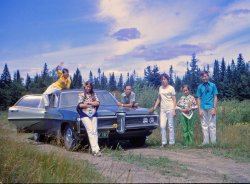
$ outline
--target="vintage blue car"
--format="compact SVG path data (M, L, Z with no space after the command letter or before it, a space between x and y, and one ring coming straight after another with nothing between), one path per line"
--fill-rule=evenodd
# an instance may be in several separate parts
M9 108L8 115L8 120L15 124L18 130L21 130L27 132L33 132L37 141L41 140L45 136L51 136L59 138L64 141L64 145L67 150L73 150L78 144L80 142L88 138L84 127L80 120L76 107L78 103L78 96L83 90L63 90L53 93L50 97L50 107L45 109L42 97L42 95L25 95L13 106ZM148 109L144 108L122 108L117 106L117 101L111 93L105 90L95 90L96 93L100 101L100 106L98 109L98 129L99 139L106 139L110 141L115 140L129 140L133 145L138 146L144 145L146 139L158 125L159 116L155 113L150 113Z

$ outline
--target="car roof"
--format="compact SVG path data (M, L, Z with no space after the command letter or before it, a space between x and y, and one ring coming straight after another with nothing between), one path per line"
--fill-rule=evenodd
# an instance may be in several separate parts
M60 90L53 92L53 94L57 94L69 92L79 92L79 93L83 92L83 89L70 89L66 90ZM94 89L94 92L100 92L109 93L109 91L105 90ZM42 96L42 94L26 94L28 95L23 95L26 96Z
M60 90L56 91L59 93L68 92L83 92L83 89L70 89L68 90ZM92 91L97 92L108 92L110 91L104 90L95 89Z

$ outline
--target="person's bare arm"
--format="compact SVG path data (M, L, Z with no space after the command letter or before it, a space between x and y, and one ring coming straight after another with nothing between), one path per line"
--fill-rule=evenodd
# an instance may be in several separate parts
M217 103L218 101L217 96L214 96L214 108L212 110L212 116L216 115Z
M158 106L161 100L161 98L159 94L157 98L157 99L154 104L152 108L151 107L150 112L154 112Z
M200 117L204 114L203 113L200 106L201 101L200 103L200 98L198 96L197 100L198 110Z
M121 103L121 106L124 107L132 108L133 107L133 103L125 104Z
M99 106L100 102L98 101L94 101L92 102L87 102L88 105L95 106Z
M83 102L79 104L80 108L86 108L94 106L99 106L99 101L96 101L92 102Z
M175 112L176 106L176 96L172 96L173 104L173 109L174 107L173 112L174 117L176 114L176 110Z

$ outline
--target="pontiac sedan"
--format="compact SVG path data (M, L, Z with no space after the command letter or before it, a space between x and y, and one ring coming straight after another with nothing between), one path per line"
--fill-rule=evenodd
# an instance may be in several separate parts
M63 140L64 140L64 145L67 150L73 150L80 142L88 139L86 131L80 120L76 107L78 103L78 94L82 92L82 90L65 90L61 91L58 91L50 95L50 106L45 109L42 97L42 95L28 95L24 96L13 106L9 108L8 115L8 120L12 122L18 129L27 132L31 132L37 135L33 138L39 141L46 136L54 136ZM144 108L123 108L117 106L117 101L111 93L105 90L95 90L96 93L100 101L100 106L98 109L98 129L99 139L106 139L110 141L115 140L129 140L132 145L139 146L144 145L146 139L158 125L158 115L155 113L150 113L148 109Z

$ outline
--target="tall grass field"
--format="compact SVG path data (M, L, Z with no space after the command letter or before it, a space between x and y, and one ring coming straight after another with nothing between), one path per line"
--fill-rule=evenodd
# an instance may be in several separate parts
M232 101L219 101L216 115L217 119L217 144L213 146L209 144L207 147L211 148L215 154L226 156L237 160L246 161L250 162L250 100L240 101L230 100ZM136 99L141 106L149 108L153 106L158 94L158 90L151 87L145 87L142 89L135 87L134 90L136 94ZM194 131L195 146L186 148L200 148L199 146L202 142L202 131L199 116L197 111L195 111L194 118L195 118ZM177 113L175 120L175 126L176 140L177 144L172 148L185 148L181 145L182 139L182 133L180 119L180 113ZM158 127L148 139L148 146L161 146L161 137L159 128ZM180 92L177 96L177 101L179 100L182 94ZM159 112L159 108L157 111Z
M82 161L76 161L69 159L62 155L42 153L37 150L31 145L15 141L11 135L16 134L10 129L10 125L7 120L7 112L0 112L0 183L39 183L37 182L46 183L74 183L78 182L83 183L93 183L107 181L88 162ZM182 146L182 134L180 120L180 114L177 114L175 120L176 146L167 147L164 149L175 149L179 151L182 149L211 149L214 154L229 157L241 161L250 162L250 101L244 100L246 101L219 101L217 111L217 145L209 145L206 147L200 147L202 140L202 134L198 111L195 112L195 124L194 128L195 140L195 145L186 147ZM151 87L134 87L134 91L136 94L136 99L140 106L149 108L153 106L159 91ZM154 148L158 149L161 144L161 137L159 127L148 138L147 143L148 147ZM116 91L115 95L118 100L120 99L120 93ZM177 94L177 100L180 98L181 94Z
M101 183L107 180L96 171L92 165L85 161L78 161L71 159L67 158L63 155L59 155L54 153L43 153L35 149L34 150L34 146L29 144L15 141L11 136L14 132L8 129L2 127L10 126L7 121L7 112L0 112L0 183L97 183Z

